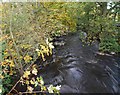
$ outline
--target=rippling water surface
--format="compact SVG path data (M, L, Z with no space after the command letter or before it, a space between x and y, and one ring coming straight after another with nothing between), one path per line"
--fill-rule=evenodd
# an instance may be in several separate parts
M66 36L62 36L64 37L57 38L58 44L56 45L59 45L59 43L62 43L61 46L56 46L55 52L54 55L54 63L46 68L45 72L43 72L39 75L42 75L45 81L46 85L52 84L55 85L60 85L62 86L60 92L63 93L119 93L120 91L119 85L120 83L120 77L118 72L120 71L120 59L118 56L106 54L107 55L100 55L98 52L98 47L99 47L97 42L92 44L91 46L86 45L81 42L79 38L79 34L77 33L73 33L75 34L69 34Z
M118 55L113 55L107 54L101 55L98 51L98 43L96 42L89 46L82 43L79 38L79 33L72 33L74 34L69 34L65 36L56 38L54 42L54 45L56 45L56 47L53 53L53 58L52 63L50 60L50 65L45 67L45 69L39 72L39 76L42 76L44 79L46 87L47 86L51 84L55 85L61 85L61 87L60 92L63 93L120 93L120 57L116 56ZM39 90L41 88L35 88L35 90Z

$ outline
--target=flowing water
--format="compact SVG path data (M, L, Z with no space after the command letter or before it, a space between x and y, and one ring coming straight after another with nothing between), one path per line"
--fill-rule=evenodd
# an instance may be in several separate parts
M58 85L62 85L61 86L60 92L63 93L120 93L120 73L119 75L120 67L120 57L116 55L104 54L105 55L98 53L98 48L99 46L97 42L96 42L89 46L81 42L79 38L79 33L71 33L65 36L55 38L53 42L54 42L55 47L56 47L53 52L53 60L48 62L49 63L51 63L39 72L38 76L42 76L45 82L45 85L48 86L51 84L55 85L54 86ZM37 87L36 86L35 90L39 90L41 88ZM18 89L20 89L20 86L18 86ZM39 60L36 61L39 63ZM24 91L23 89L20 91Z
M120 58L117 56L108 54L102 55L98 53L98 43L96 42L89 46L85 44L82 43L79 38L79 33L72 33L65 36L56 38L56 42L55 40L54 42L59 44L55 44L56 46L56 50L55 48L53 57L54 59L50 66L46 67L44 71L39 74L43 76L45 83L45 85L53 84L54 85L61 85L61 87L60 92L63 93L119 93L120 91L120 76L118 72L120 71Z

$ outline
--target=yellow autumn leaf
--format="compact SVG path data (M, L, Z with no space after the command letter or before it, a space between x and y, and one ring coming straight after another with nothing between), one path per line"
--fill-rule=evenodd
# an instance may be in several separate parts
M50 48L46 47L43 52L46 53L49 57L49 49Z
M31 45L25 44L26 45L21 45L21 48L27 49L31 47Z
M24 58L25 62L26 63L30 62L32 59L33 58L28 55L27 54Z
M8 53L8 51L4 51L4 55L7 55Z
M15 65L13 61L11 61L9 65L11 67L15 67Z
M0 79L3 79L4 77L4 76L0 74Z
M23 59L23 56L20 56L20 59Z
M8 64L6 63L8 62L5 61L1 62L2 67L3 66L6 66Z
M38 53L38 56L40 56L40 52L36 52Z
M36 83L32 80L30 80L31 85L32 84L34 84Z
M13 71L11 67L10 70L9 75L13 75Z
M34 69L33 67L32 74L37 75L38 70L35 68Z
M46 91L48 89L44 86L42 86L41 89L41 91Z
M42 51L43 49L44 51L45 47L44 45L40 45Z
M30 76L30 71L25 71L23 77L24 78L28 78L29 74Z
M42 51L41 54L43 61L45 61L44 55Z
M50 49L50 54L52 54L52 49Z
M30 86L28 86L27 89L30 93L31 92L35 89Z
M29 84L29 81L27 80L24 82L27 84Z

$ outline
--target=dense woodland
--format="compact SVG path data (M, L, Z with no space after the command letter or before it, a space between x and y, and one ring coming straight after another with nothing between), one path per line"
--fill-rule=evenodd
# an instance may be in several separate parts
M120 51L120 2L108 2L110 3L104 2L40 2L16 3L18 2L14 3L10 2L12 3L3 3L0 5L1 9L1 13L2 21L0 33L1 34L0 43L1 55L0 62L1 60L0 83L1 81L0 93L10 93L11 89L13 90L15 85L18 81L22 83L27 85L27 92L31 92L35 89L29 85L31 84L37 86L38 84L41 88L40 92L44 92L46 91L50 93L52 92L59 93L59 87L55 87L50 85L48 88L44 86L44 81L41 77L37 77L33 79L29 80L31 75L37 76L38 71L37 67L34 63L40 56L43 62L44 61L46 60L46 56L51 56L52 54L52 50L55 48L51 41L55 36L59 36L66 35L71 32L79 32L80 39L85 43L90 44L96 41L100 42L99 43L99 50L100 52L109 53L113 52L117 55ZM16 75L20 80L12 81L12 80ZM86 33L87 37L84 37L84 33Z

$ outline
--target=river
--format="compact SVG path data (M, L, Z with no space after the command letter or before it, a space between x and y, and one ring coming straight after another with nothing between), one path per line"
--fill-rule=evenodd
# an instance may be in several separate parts
M98 48L99 46L97 42L93 43L92 45L88 45L81 42L79 38L79 33L71 33L65 36L56 38L57 39L53 42L56 43L58 43L55 48L53 57L54 61L54 62L51 63L51 65L45 68L44 72L41 72L40 75L42 75L44 79L46 85L52 84L56 86L57 85L61 85L61 87L60 92L63 93L119 93L120 91L120 74L118 73L120 70L120 57L116 55L108 54L102 54L98 52Z

